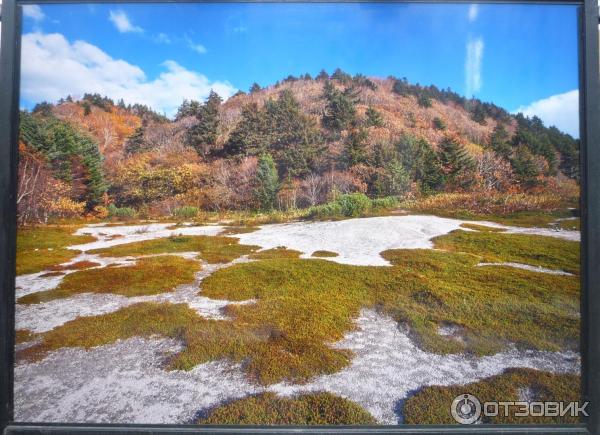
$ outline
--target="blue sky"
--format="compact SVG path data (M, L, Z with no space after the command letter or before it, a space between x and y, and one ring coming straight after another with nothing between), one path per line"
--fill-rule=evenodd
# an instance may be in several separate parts
M573 125L572 113L554 113L567 103L573 109L578 84L576 7L563 5L380 4L245 4L118 5L53 5L26 7L24 32L22 107L29 107L40 99L51 99L68 94L79 95L88 82L90 90L113 92L110 96L145 102L169 114L173 112L176 98L184 97L202 99L211 87L226 97L237 89L247 90L254 81L264 86L286 77L307 72L314 75L324 68L331 73L337 66L348 72L383 77L390 75L408 78L412 83L433 84L495 103L509 110L535 110L560 124L568 114ZM121 65L126 73L118 73Z

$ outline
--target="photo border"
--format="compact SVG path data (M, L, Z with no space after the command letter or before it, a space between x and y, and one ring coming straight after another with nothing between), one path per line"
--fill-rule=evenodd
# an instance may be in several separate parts
M435 0L426 1L320 0L291 1L283 0L249 0L245 1L215 0L132 0L124 2L105 0L3 0L1 15L0 84L0 428L5 434L106 433L122 434L129 433L165 434L186 433L258 433L279 434L304 433L340 433L365 434L374 433L431 434L600 434L600 94L599 17L597 0L545 0L457 1ZM590 402L587 408L589 415L578 425L476 425L469 426L451 425L347 426L251 426L143 425L24 423L13 422L13 400L15 321L16 193L18 166L18 141L21 23L23 5L100 3L105 4L148 3L375 3L449 3L560 4L579 5L579 71L581 195L581 324L582 400Z

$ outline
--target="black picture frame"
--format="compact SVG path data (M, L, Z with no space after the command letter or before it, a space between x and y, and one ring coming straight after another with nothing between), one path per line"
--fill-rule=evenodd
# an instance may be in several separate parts
M0 427L5 434L95 433L136 433L159 434L188 433L267 433L271 434L310 433L343 433L473 434L600 434L600 94L599 13L597 0L537 0L463 1L429 0L422 3L448 3L567 4L579 6L579 40L581 163L581 252L582 263L581 284L581 324L582 400L589 401L588 415L577 425L508 425L436 426L418 425L358 427L342 426L313 427L293 426L220 426L160 425L44 424L13 423L13 381L15 326L16 192L18 160L18 145L21 18L21 6L28 4L125 3L170 3L203 2L203 0L131 0L124 2L105 0L3 0L1 16L0 89ZM368 2L373 0L306 0L300 1L278 0L247 0L252 1L318 3ZM205 3L236 2L228 0L212 0ZM415 3L415 1L394 0L395 3Z

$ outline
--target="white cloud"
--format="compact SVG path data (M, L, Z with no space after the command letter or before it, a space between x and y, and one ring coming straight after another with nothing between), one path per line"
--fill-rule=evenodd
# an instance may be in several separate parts
M44 19L45 18L45 14L44 13L39 5L24 5L23 8L23 15L28 18L30 18L36 21L40 21Z
M554 126L563 131L575 137L579 137L579 90L573 90L568 92L551 96L534 102L526 106L521 106L512 113L520 112L529 117L536 116L540 118L548 126Z
M482 88L481 68L484 48L484 42L482 38L469 38L466 48L465 75L466 81L466 96L470 98Z
M204 100L212 89L226 100L237 91L229 82L210 81L205 75L186 69L172 60L167 60L161 65L164 69L155 79L149 80L142 69L123 60L115 59L96 46L83 41L70 42L61 34L27 33L22 37L22 95L26 101L34 103L46 100L55 101L68 95L79 97L87 92L103 94L117 100L122 98L126 103L139 103L147 105L170 116L174 115L178 107L184 99Z
M478 4L471 4L468 11L468 18L469 22L473 22L477 19L479 10Z
M196 52L200 54L204 54L208 51L207 50L203 45L198 43L194 43L190 38L186 38L186 41L189 48Z
M109 14L109 19L115 26L120 33L141 33L144 31L141 27L133 25L125 12L121 10L111 10Z

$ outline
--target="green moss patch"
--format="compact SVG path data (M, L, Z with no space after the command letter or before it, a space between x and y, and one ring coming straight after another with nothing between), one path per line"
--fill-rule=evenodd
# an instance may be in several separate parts
M102 256L121 257L126 256L140 256L164 253L199 252L199 257L210 263L227 263L243 255L246 255L260 248L259 247L247 245L240 245L237 238L218 236L174 236L145 241L129 243L110 247L97 249L88 251L93 254L99 254Z
M369 425L376 424L375 419L361 407L353 402L326 392L301 395L293 398L285 398L279 397L273 393L264 393L243 398L218 407L212 410L207 417L199 419L196 423L203 424L231 424L254 425Z
M348 350L331 348L330 344L339 340L354 327L353 321L363 307L374 308L410 326L415 340L426 350L438 353L471 352L479 355L492 354L506 349L510 342L522 348L554 351L578 348L580 328L579 321L579 280L577 276L550 275L515 269L508 273L502 267L476 268L488 253L481 254L427 250L390 250L382 253L392 267L356 266L315 259L276 258L238 264L216 271L202 281L202 296L237 301L256 299L256 304L228 305L225 309L231 320L206 320L184 305L139 304L104 316L77 319L47 333L42 343L28 354L38 357L48 350L66 346L93 346L132 336L157 334L182 339L186 348L170 361L170 367L186 370L206 361L224 358L240 363L251 379L266 385L282 381L304 382L317 375L334 373L348 365L352 356ZM460 328L462 341L439 335L438 327L449 323ZM517 243L512 251L523 258L533 244ZM501 240L514 235L498 233L472 233L479 237L494 236ZM547 238L533 236L542 247Z
M286 247L271 248L273 249L262 250L254 253L249 256L249 258L254 259L260 260L282 258L299 258L302 252L294 250L287 249Z
M312 253L312 257L323 258L337 257L338 255L338 253L330 251L323 250L319 250Z
M535 396L533 401L555 401L564 402L581 401L580 384L580 377L572 374L553 374L530 369L508 369L504 373L473 383L461 386L451 386L447 387L435 386L427 387L406 400L403 411L406 424L457 424L450 413L450 407L455 397L461 394L469 393L478 398L482 403L492 401L510 402L523 401L520 391L527 389ZM483 422L494 424L572 424L579 423L578 418L569 416L559 417L518 417L514 415L519 409L511 406L509 416L499 415L495 417L484 417Z
M157 294L174 289L177 285L193 282L195 273L202 267L197 261L185 259L175 256L160 256L156 257L141 258L135 264L128 266L110 266L105 268L84 270L67 275L55 289L29 294L18 299L19 304L32 304L44 302L55 299L64 298L80 293L112 293L131 297L136 296Z
M481 256L485 262L517 262L530 265L563 270L578 275L580 267L580 246L579 242L543 236L520 234L505 234L489 232L470 232L457 230L447 234L433 239L437 248L455 252L466 252Z
M52 226L28 227L19 229L17 233L17 244L16 271L17 275L34 273L42 271L52 266L60 264L68 261L75 257L81 251L66 249L67 246L86 243L94 241L94 237L87 235L77 236L72 234L79 227L70 225Z

